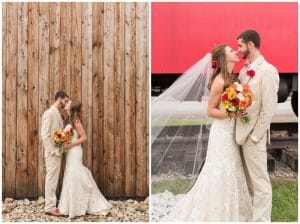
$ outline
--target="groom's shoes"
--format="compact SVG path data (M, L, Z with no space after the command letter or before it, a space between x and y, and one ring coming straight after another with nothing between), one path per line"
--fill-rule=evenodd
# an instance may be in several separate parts
M61 213L60 212L58 209L54 209L50 211L48 211L45 213L46 215L57 216L65 216Z

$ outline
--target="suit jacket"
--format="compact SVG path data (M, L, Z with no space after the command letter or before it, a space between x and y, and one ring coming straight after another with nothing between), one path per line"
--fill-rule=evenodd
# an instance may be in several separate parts
M248 82L253 93L253 102L251 106L247 110L250 120L248 124L243 124L240 119L237 119L236 124L236 141L239 145L243 145L251 134L258 138L260 140L264 137L266 133L269 133L270 125L271 121L276 109L277 101L277 93L279 86L279 75L277 69L266 61L263 56L259 56L253 63L253 66L249 66L255 71L255 76L252 78L246 75L247 70L244 66L240 72L239 77L241 83L246 83Z
M52 151L54 151L56 156L60 156L61 154L58 148L54 146L53 141L53 137L55 132L60 129L63 128L63 121L61 116L57 108L53 105L46 111L44 113L42 117L41 132L41 136L45 150L44 153L44 157L45 157L49 156Z

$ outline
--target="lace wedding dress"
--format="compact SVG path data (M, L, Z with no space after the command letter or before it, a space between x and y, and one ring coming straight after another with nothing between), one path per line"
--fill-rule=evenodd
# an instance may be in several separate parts
M239 148L234 139L234 119L214 119L210 130L206 161L204 166L194 185L190 191L179 200L169 214L163 217L161 221L252 221L252 208L251 201L241 160Z
M77 145L68 150L66 157L66 164L64 174L62 190L59 202L58 209L65 215L69 215L69 217L81 216L87 214L97 214L101 211L111 208L112 206L104 197L101 193L96 184L89 169L84 166L83 167L82 158L83 153L81 145ZM74 134L71 141L72 143L78 139L78 133L74 129Z

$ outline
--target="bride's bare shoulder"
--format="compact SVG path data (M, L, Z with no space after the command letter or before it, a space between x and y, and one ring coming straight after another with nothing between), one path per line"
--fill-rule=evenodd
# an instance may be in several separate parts
M80 119L75 119L74 122L74 124L79 123L81 123Z
M74 121L74 127L77 128L77 127L82 125L81 121L79 120L81 119L77 119L75 120Z
M212 84L212 88L221 89L223 89L225 82L222 76L220 75L222 74L218 74L215 78Z

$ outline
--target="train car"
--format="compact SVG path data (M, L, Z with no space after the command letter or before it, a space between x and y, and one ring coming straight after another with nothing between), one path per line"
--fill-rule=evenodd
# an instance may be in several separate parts
M209 2L191 2L187 3L179 2L157 2L152 4L151 12L152 46L152 63L151 68L152 74L151 78L152 82L152 96L159 95L163 90L171 85L183 72L218 45L224 43L228 44L235 49L237 49L237 36L243 31L247 29L254 29L261 35L261 52L267 60L278 69L280 76L280 86L278 94L278 103L283 102L287 100L288 96L292 97L291 103L296 116L298 105L298 2L250 2L246 3L240 2ZM235 67L235 72L238 73L244 64L242 59Z

